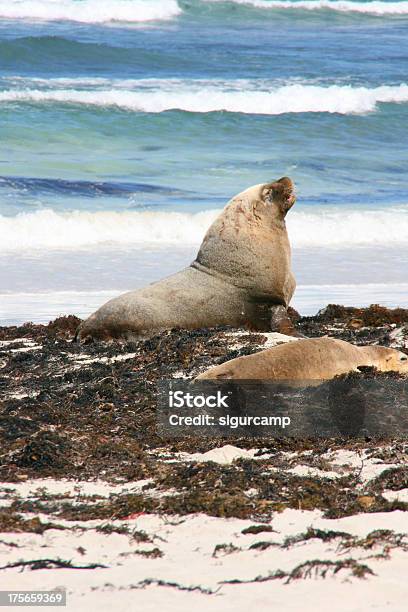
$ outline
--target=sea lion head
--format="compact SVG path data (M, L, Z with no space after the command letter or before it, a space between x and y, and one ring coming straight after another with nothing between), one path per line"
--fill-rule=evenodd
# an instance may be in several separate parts
M296 201L294 182L288 177L283 177L270 183L263 183L254 185L239 193L232 198L222 213L222 217L228 216L231 219L245 220L244 226L254 221L260 226L264 220L274 218L283 221L289 211Z
M362 347L369 354L374 366L380 371L385 372L393 371L408 375L408 355L395 349L379 346L368 346L366 347Z
M261 186L260 195L260 199L267 205L272 206L272 212L280 218L284 218L289 210L290 210L296 201L296 197L294 193L294 185L292 181L289 177L282 177L276 181Z

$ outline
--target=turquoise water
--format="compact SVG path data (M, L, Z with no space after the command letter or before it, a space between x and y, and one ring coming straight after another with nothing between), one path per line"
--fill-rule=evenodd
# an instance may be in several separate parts
M63 313L76 302L62 296L81 294L87 305L86 292L122 291L151 281L190 262L208 224L231 196L250 185L288 175L295 181L299 199L288 220L299 290L296 305L306 313L342 295L336 287L345 286L343 298L353 304L375 298L375 284L389 285L389 304L407 304L408 222L408 2L312 0L285 2L261 0L227 2L152 0L0 0L0 293L8 295L0 315L2 321L45 320L55 313L46 305L54 299ZM25 306L24 292L34 296Z

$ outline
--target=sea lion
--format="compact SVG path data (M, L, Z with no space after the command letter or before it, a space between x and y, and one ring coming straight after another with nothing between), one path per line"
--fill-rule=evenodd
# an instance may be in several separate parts
M210 369L198 376L195 380L219 380L223 379L246 380L286 380L319 381L333 379L335 376L358 370L360 366L371 366L376 368L380 371L394 371L408 374L408 356L398 350L375 345L365 346L356 346L344 341L325 337L290 342L250 355L237 358Z
M286 311L295 289L295 280L291 270L291 251L285 223L285 216L296 200L292 181L287 176L271 183L255 185L240 193L231 200L207 231L195 261L187 268L171 276L143 288L126 293L108 302L88 318L77 330L77 339L81 341L122 339L137 340L162 330L176 327L194 329L221 325L246 326L258 331L280 331L293 334L293 328Z

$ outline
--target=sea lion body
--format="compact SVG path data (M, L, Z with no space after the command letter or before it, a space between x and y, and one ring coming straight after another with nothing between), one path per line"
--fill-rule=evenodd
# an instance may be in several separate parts
M107 340L120 339L133 340L149 336L159 331L176 327L192 329L221 325L248 326L255 330L266 331L271 329L271 320L286 321L286 310L295 289L295 280L291 271L291 251L284 218L295 201L292 182L285 177L273 183L256 185L235 196L227 205L206 233L196 259L189 267L171 276L141 289L128 292L108 302L86 320L78 329L77 338L82 341L93 339Z
M223 379L236 380L285 380L318 381L331 379L338 375L358 370L360 366L369 366L374 367L381 371L395 371L408 374L408 356L397 350L374 345L358 347L342 340L324 337L290 342L247 356L237 358L210 369L198 376L196 380L219 380Z

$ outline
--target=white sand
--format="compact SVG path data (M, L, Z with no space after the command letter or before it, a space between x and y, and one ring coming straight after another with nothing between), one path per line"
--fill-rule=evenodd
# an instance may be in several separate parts
M384 555L384 543L365 549L361 547L341 548L341 537L327 542L314 538L283 547L286 538L304 534L309 527L322 530L341 531L361 539L374 530L388 530L408 535L408 513L401 511L385 513L363 513L339 519L324 519L320 510L306 511L290 509L274 514L270 523L274 531L244 535L242 529L258 523L254 520L225 519L196 514L185 516L133 515L124 520L67 521L58 518L58 509L64 502L92 504L112 496L140 492L152 480L143 480L131 483L80 482L69 480L39 479L17 483L4 483L0 488L0 506L5 510L14 499L40 500L54 506L51 514L39 514L41 521L67 526L67 530L48 529L43 535L31 533L0 533L0 566L22 560L45 559L63 559L79 565L99 563L107 567L93 570L67 569L22 570L18 568L0 571L3 589L48 589L63 587L67 589L68 610L81 612L97 606L98 611L191 611L200 612L206 610L245 612L255 606L262 612L272 610L313 612L330 608L331 612L384 610L395 612L404 610L408 592L406 577L408 554L404 547L392 548ZM323 456L328 471L301 463L313 459L313 452L280 453L281 459L288 462L287 473L333 478L348 474L359 473L361 485L385 469L396 465L369 458L365 450L359 451L328 451ZM265 577L279 570L289 572L300 564L317 560L334 562L349 559L368 565L375 574L364 579L353 577L350 569L343 569L335 575L329 571L324 579L319 574L285 583L284 579L254 582L257 577ZM227 466L240 458L254 459L255 450L239 449L231 444L205 453L167 453L165 458L175 461L213 461ZM139 542L126 534L97 532L96 528L107 524L147 533L151 541ZM386 499L408 501L408 489L400 491L384 491ZM178 491L147 489L152 496L175 495ZM163 555L152 559L142 555L157 548ZM264 550L250 548L259 541L273 544ZM223 584L232 580L251 581L246 584ZM256 489L247 489L246 496L256 495ZM26 513L24 519L36 516Z
M375 529L389 528L401 533L408 531L408 515L403 512L364 514L336 520L323 519L319 511L309 512L288 510L272 519L275 532L244 536L241 531L253 523L249 521L215 518L202 515L164 518L152 515L142 515L127 524L149 534L154 543L137 544L126 535L97 533L92 529L85 531L46 531L44 535L28 534L3 534L0 546L0 564L6 564L20 559L55 558L69 559L78 564L97 562L109 566L105 569L85 570L57 569L20 572L16 569L7 571L7 589L50 589L61 585L68 590L68 610L85 610L93 604L106 611L111 604L117 610L135 609L142 606L144 610L189 610L194 606L198 611L208 609L245 611L256 604L260 610L270 610L271 601L280 610L315 610L317 604L322 610L329 601L331 610L402 610L402 603L408 594L408 587L405 579L408 553L398 549L392 550L388 560L372 558L377 553L382 552L381 546L369 551L356 547L347 552L339 549L338 541L324 542L314 539L286 548L277 546L288 536L301 534L309 527L343 531L362 537ZM225 580L251 580L277 570L290 571L301 563L316 559L337 561L346 558L352 558L369 565L376 575L363 580L351 577L349 570L342 570L334 577L304 579L285 584L284 580L247 584L222 585ZM163 553L163 557L154 559L145 558L136 552L152 550L157 546ZM215 546L230 543L238 549L229 554L221 552L214 556ZM264 550L250 550L250 546L260 541L273 542L278 545ZM216 592L211 595L180 590L193 587ZM138 588L148 579L157 583L143 589ZM157 586L160 581L174 586ZM19 548L7 546L11 542L17 544Z
M241 458L248 459L253 459L258 450L259 449L251 449L249 450L241 449L232 445L227 445L209 451L204 453L193 453L195 454L181 453L177 454L178 459L184 461L211 462L226 465L231 464L236 460Z

